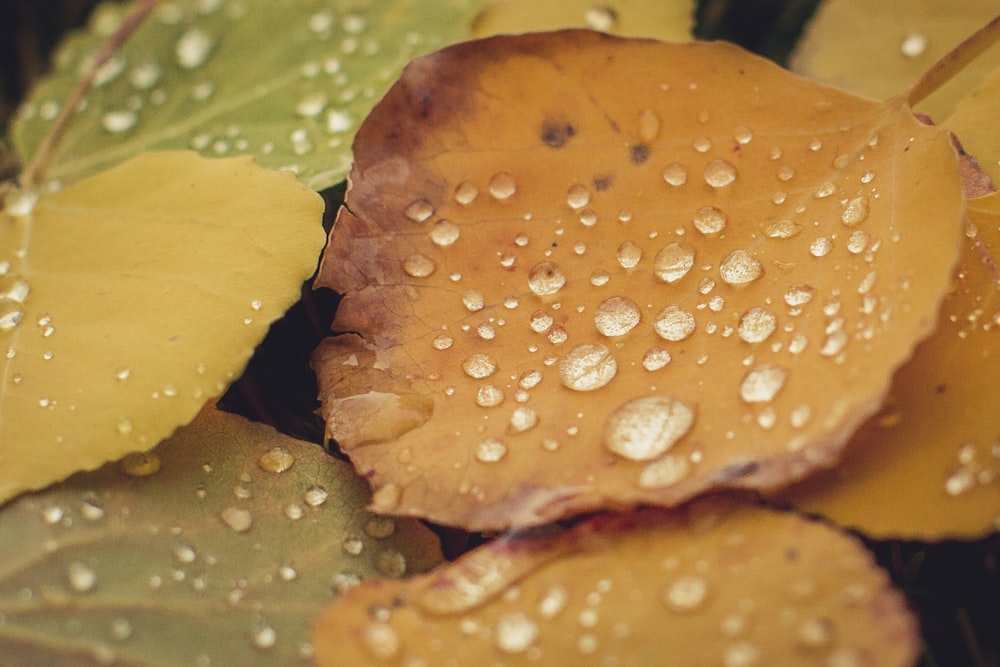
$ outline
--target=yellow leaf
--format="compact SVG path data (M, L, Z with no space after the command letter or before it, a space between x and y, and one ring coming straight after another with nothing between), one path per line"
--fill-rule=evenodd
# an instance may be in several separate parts
M552 30L573 27L587 28L624 36L657 38L667 41L685 42L690 39L694 21L695 4L689 0L661 0L655 3L644 0L616 0L612 2L595 3L591 0L563 0L559 2L539 2L535 0L494 0L483 8L473 25L472 36L481 37L497 34Z
M326 341L314 357L329 432L376 487L376 508L479 529L538 524L577 512L647 503L672 505L717 487L775 488L833 463L852 431L880 407L893 373L931 329L959 250L964 220L956 158L946 132L918 122L901 101L875 103L803 80L729 44L632 42L587 31L567 31L462 44L415 61L359 130L347 206L336 223L316 282L345 293L333 330L356 332Z
M991 177L995 188L1000 184L1000 133L997 122L996 113L1000 105L1000 66L984 79L980 86L958 102L955 112L941 124L956 133L965 151L977 159L980 169Z
M46 485L79 470L88 470L133 451L150 449L177 427L191 420L208 398L220 394L243 367L270 324L297 299L302 281L312 273L320 243L322 199L287 175L261 170L248 158L207 160L189 152L146 153L113 169L41 198L29 214L14 217L11 210L0 213L1 306L7 314L0 344L0 500Z
M313 636L319 666L366 664L479 666L483 665L751 665L875 665L893 667L913 664L918 649L917 626L903 600L857 541L821 524L752 507L734 510L703 502L678 513L643 511L630 516L601 516L556 536L525 534L498 539L430 573L405 581L371 581L349 591L320 618Z

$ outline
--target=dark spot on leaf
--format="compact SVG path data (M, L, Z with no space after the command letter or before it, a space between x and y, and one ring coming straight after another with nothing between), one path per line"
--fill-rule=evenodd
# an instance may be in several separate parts
M540 136L542 141L551 148L563 148L571 138L577 134L575 128L569 123L565 121L559 121L551 119L547 119L542 125Z
M796 561L799 556L798 550L793 547L786 549L785 554L786 560L791 561Z
M936 385L935 389L938 394L942 394L946 393L947 389L947 385L943 383Z
M606 191L611 185L614 178L610 175L602 175L593 177L593 182L594 188L598 191Z
M715 475L715 479L721 482L726 482L734 480L754 474L759 470L760 466L759 462L755 461L745 461L728 465Z
M650 147L644 144L631 145L629 149L629 155L631 163L638 166L646 162L650 154Z

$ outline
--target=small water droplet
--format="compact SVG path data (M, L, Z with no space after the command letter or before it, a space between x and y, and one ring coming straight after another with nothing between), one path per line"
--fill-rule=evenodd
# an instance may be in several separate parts
M488 355L481 353L476 353L467 358L462 365L463 371L470 377L477 379L482 379L493 375L497 370L497 361Z
M727 217L725 213L716 207L711 206L707 206L699 209L695 214L693 218L693 222L696 229L703 234L708 235L717 234L725 229L727 222Z
M484 297L480 292L473 290L469 290L462 293L462 299L464 306L471 312L476 312L483 309L485 306Z
M318 507L325 503L329 495L328 491L323 486L317 485L311 485L304 494L304 501L311 507Z
M719 271L721 279L729 285L744 285L759 279L763 274L763 265L746 251L741 249L737 249L727 254L720 264Z
M398 655L401 647L401 642L395 630L387 622L370 622L362 629L361 638L366 649L376 660L387 661Z
M815 290L812 286L800 284L796 284L789 287L784 296L785 303L792 307L798 307L806 304L810 302L814 296Z
M23 319L24 313L21 304L11 299L4 298L0 298L0 332L10 331L16 328Z
M177 544L174 548L174 553L178 560L179 561L184 564L189 564L194 562L197 554L194 548L187 544Z
M425 278L433 274L436 269L436 263L430 258L420 253L409 256L402 263L402 270L408 275L415 278Z
M528 285L530 290L537 295L542 296L550 295L559 291L566 284L566 277L561 268L556 264L552 262L540 262L533 267L530 272L528 278Z
M765 364L749 371L744 377L740 386L740 396L746 403L753 403L770 402L784 386L788 375L787 371L783 368L775 365Z
M252 526L252 515L250 511L243 509L230 506L222 510L220 514L220 519L233 530L239 533L247 532Z
M668 455L650 462L642 468L639 475L638 484L642 489L658 489L673 485L690 474L691 466L687 458L682 456Z
M73 561L67 567L66 575L70 586L73 590L80 593L84 593L92 591L95 587L97 582L97 575L94 569L82 561Z
M737 642L728 646L723 654L723 667L751 667L757 664L760 656L760 651L755 645L745 642Z
M924 35L920 33L910 33L905 36L900 45L900 52L904 57L911 58L915 58L921 55L927 50L928 44L928 38Z
M802 226L787 219L783 219L769 225L765 231L765 235L769 238L787 239L795 236L802 231Z
M799 626L796 632L796 637L800 646L811 649L816 649L828 647L833 642L834 636L834 627L829 619L822 617L811 617L803 621Z
M629 269L634 268L641 261L642 253L641 248L631 241L624 241L618 248L616 252L617 259L622 268Z
M577 210L582 208L590 202L590 193L587 188L579 184L575 184L568 190L566 199L567 203L572 209Z
M390 516L372 515L366 522L364 526L365 533L371 537L377 539L384 539L394 534L396 527L396 521Z
M708 596L709 590L708 582L704 578L694 575L685 575L676 579L666 590L662 599L664 604L673 611L680 613L687 613L695 611L703 606Z
M704 176L705 182L714 188L721 188L731 185L737 178L737 170L732 164L724 160L716 159L711 161L705 166Z
M497 648L505 654L518 654L527 651L537 639L539 633L538 626L522 612L512 612L503 615L498 619L495 631L495 643Z
M497 438L489 437L478 442L476 446L475 455L477 460L484 463L493 463L498 462L506 456L508 450L505 444Z
M133 128L138 121L138 116L134 111L128 110L120 110L118 111L110 111L103 114L102 119L102 125L107 132L118 133L125 132Z
M259 467L264 470L273 473L283 473L292 467L295 461L293 454L285 447L279 446L271 449L261 455L257 462Z
M606 346L599 344L584 344L573 349L560 360L559 367L560 380L564 386L577 391L590 391L598 389L608 384L617 375L617 363L611 352Z
M777 326L776 317L769 311L761 307L753 307L746 311L741 317L737 330L738 336L747 343L759 343L764 341L772 335Z
M492 384L488 384L480 387L477 392L476 399L476 404L482 407L490 408L499 406L505 401L505 394L501 389Z
M194 69L204 64L214 46L214 42L210 36L198 28L190 28L181 35L175 46L175 53L178 64L185 69Z
M649 349L645 352L642 360L642 364L645 370L653 372L661 369L670 363L671 359L671 355L666 349L655 347Z
M21 304L25 302L30 292L30 287L28 282L18 273L14 272L0 274L0 299L4 299Z
M684 185L688 177L688 171L685 166L675 162L668 165L663 172L663 178L666 183L672 186L677 187Z
M747 126L739 126L734 132L734 138L739 144L744 145L748 144L752 141L753 135L752 131Z
M848 226L855 226L866 220L869 214L869 198L865 196L851 199L846 203L843 211L841 217L842 222Z
M508 174L503 172L499 172L492 177L489 184L489 192L496 200L504 200L508 199L514 195L517 189L516 181Z
M277 643L277 634L274 628L265 625L254 628L251 634L252 642L255 647L259 649L270 649Z
M345 553L356 556L361 554L364 548L364 544L362 540L355 536L349 536L344 538L342 544L342 548Z
M847 245L848 251L854 254L859 254L863 252L867 249L870 240L870 236L866 231L858 229L852 232L848 239Z
M614 296L602 302L595 312L594 320L596 328L602 335L610 337L625 335L637 325L641 318L641 313L637 304L629 298L620 296Z
M475 185L467 181L462 181L456 188L454 194L454 198L456 202L464 206L467 206L473 203L478 196L479 190Z
M667 245L654 257L653 271L657 278L666 283L673 283L684 277L693 268L696 254L694 248L686 243L675 242Z
M409 220L416 223L422 223L429 219L434 214L434 208L432 204L425 199L418 199L413 201L404 209L403 214Z
M817 199L822 199L833 195L837 190L836 185L831 181L825 181L819 185L813 193L813 197Z
M838 329L829 333L824 342L823 346L820 350L821 356L835 356L841 352L847 344L849 339L847 333L842 330Z
M706 137L702 137L697 139L692 142L692 147L699 153L704 153L708 152L712 148L712 144L711 140Z
M508 432L513 433L522 433L533 428L538 424L539 418L537 411L530 407L526 406L520 406L515 409L511 415L508 426Z
M810 254L816 257L822 257L827 255L832 249L832 243L828 237L817 237L810 245Z
M432 347L436 350L445 350L450 348L453 344L453 338L444 334L440 334L432 340Z
M154 452L137 452L126 455L121 461L121 465L123 472L127 475L134 477L143 477L152 475L159 471L161 464L160 458Z
M696 328L696 320L692 314L681 309L677 306L671 305L664 309L656 318L654 325L654 329L658 335L666 340L675 342L683 340L693 334Z
M123 617L115 617L110 624L110 630L112 638L118 641L124 641L130 638L133 632L133 627L130 621Z
M460 228L454 223L446 219L442 219L435 222L429 233L430 238L433 243L440 247L447 247L452 245L460 238Z
M618 407L607 420L603 436L603 444L609 450L627 459L638 461L649 461L668 451L676 442L690 431L695 419L695 409L685 402L666 396L649 396L631 400Z

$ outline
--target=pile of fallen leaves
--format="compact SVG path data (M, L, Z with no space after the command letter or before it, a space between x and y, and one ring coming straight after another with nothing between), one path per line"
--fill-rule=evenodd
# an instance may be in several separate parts
M998 145L990 115L998 100L996 21L941 59L994 11L972 7L954 36L900 23L901 42L839 43L851 2L827 0L791 60L807 79L728 43L689 41L690 3L570 2L558 10L521 2L387 0L317 6L293 0L258 3L192 1L99 8L88 31L66 42L53 73L22 108L12 133L26 166L5 189L0 221L0 545L0 664L497 664L678 664L911 665L920 655L921 631L909 603L850 529L871 537L923 541L983 539L1000 529L1000 358L1000 353ZM214 406L315 271L313 285L342 295L328 336L311 352L327 445L352 463ZM881 47L909 66L889 92L851 78L865 98L815 80L841 81L844 48L875 60ZM481 545L443 563L439 538L421 522L482 535ZM320 190L346 177L347 193L322 248ZM277 36L279 45L246 68L246 54ZM954 86L977 67L985 79L971 92Z

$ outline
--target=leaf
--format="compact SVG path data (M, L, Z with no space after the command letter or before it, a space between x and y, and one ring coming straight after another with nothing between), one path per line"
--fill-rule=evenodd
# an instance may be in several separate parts
M236 416L208 409L149 454L135 455L91 473L80 474L41 493L25 495L0 511L0 653L8 665L255 665L296 664L311 656L310 627L313 617L340 592L362 580L425 571L441 561L435 536L416 522L375 517L362 510L369 493L347 464L330 458L319 447L290 438Z
M933 540L981 538L1000 528L1000 434L994 406L1000 403L1000 277L995 259L1000 249L1000 198L996 194L970 201L969 216L977 234L966 240L953 287L943 302L938 328L917 350L912 360L897 373L886 407L857 432L837 469L815 476L788 491L783 497L806 511L820 513L842 524L881 538Z
M703 504L672 514L647 510L631 516L597 517L558 537L525 535L500 538L424 576L401 582L369 582L349 591L320 618L314 636L318 665L373 664L479 665L484 664L603 664L644 665L663 664L667 655L673 665L910 665L917 655L917 627L904 602L856 541L823 525L749 506L729 511ZM552 561L550 552L570 554Z
M286 174L262 171L249 157L207 161L191 152L146 153L118 167L41 198L32 212L15 218L12 207L0 213L0 252L3 328L0 339L0 500L49 484L79 470L88 470L133 451L148 450L194 416L209 397L220 394L242 369L269 326L299 297L302 282L313 272L320 243L322 200Z
M957 134L965 150L978 159L978 165L992 180L995 186L1000 184L1000 133L998 133L994 117L995 110L1000 104L1000 66L988 76L978 88L958 102L954 113L945 120L943 125Z
M357 126L410 57L468 35L469 22L478 3L473 0L352 0L329 6L303 0L228 3L184 0L163 4L106 66L60 144L49 178L70 183L149 149L190 148L210 157L251 153L265 168L293 170L303 183L318 191L342 180L350 168L350 141ZM95 15L88 31L65 43L56 57L57 69L37 87L12 128L15 145L22 156L31 156L88 60L120 22L125 11L119 3L105 3Z
M959 249L963 220L961 187L948 134L918 122L900 101L880 105L805 81L728 44L652 44L569 30L544 36L498 38L447 49L414 62L358 132L350 190L321 264L317 284L346 293L332 328L353 332L322 343L314 358L328 431L375 487L376 508L479 529L534 525L581 511L648 503L672 506L707 490L725 487L776 488L834 462L851 432L880 407L894 371L930 331Z
M595 3L591 0L567 0L557 3L541 3L528 0L493 0L485 5L473 24L472 36L479 37L508 33L513 34L532 31L542 31L573 27L589 28L623 36L656 38L666 41L689 41L694 23L695 3L688 0L674 0L652 3L635 0L617 0L613 2Z
M935 0L892 0L876 3L854 0L825 0L806 29L805 34L788 62L792 70L814 79L835 85L856 93L882 99L901 93L923 72L967 36L998 14L995 0L961 0L944 4ZM950 114L959 100L1000 60L1000 46L994 46L928 100L916 106L917 110L926 112L938 121Z

